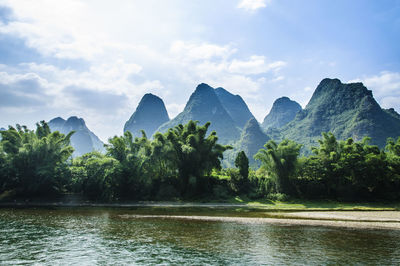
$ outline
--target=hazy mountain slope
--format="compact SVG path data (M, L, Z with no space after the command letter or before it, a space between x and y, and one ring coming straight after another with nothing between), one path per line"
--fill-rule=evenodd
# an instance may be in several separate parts
M241 128L243 128L247 122L252 118L254 118L253 114L250 111L247 105L241 97L241 96L232 94L223 88L220 87L215 89L215 92L219 99L221 103L233 120L234 120L235 124Z
M255 161L253 157L259 150L263 148L264 144L270 139L261 129L259 124L255 118L251 118L246 124L243 130L239 141L234 146L235 156L239 152L243 150L246 154L249 160L250 166L257 167L259 166L259 163Z
M145 94L142 98L137 107L136 110L125 124L124 128L124 132L129 130L134 136L138 137L142 136L140 130L144 130L149 138L151 137L158 127L163 124L169 120L168 114L162 99L152 94Z
M203 124L207 122L211 122L210 130L216 130L220 143L231 143L239 138L240 134L240 129L236 127L235 123L221 103L213 88L206 84L203 83L199 85L190 97L183 111L170 121L163 124L157 131L164 132L171 128L180 124L184 124L191 120L196 120Z
M282 127L294 119L297 113L302 109L300 105L296 102L291 100L287 97L281 97L274 102L270 112L264 119L262 124L262 128L266 129L271 128L278 128L278 129Z
M67 134L72 131L76 131L71 138L71 144L75 150L73 156L79 156L84 154L95 150L100 151L104 151L104 145L102 141L92 132L88 129L86 125L84 119L73 116L65 120L60 117L55 118L49 121L49 125L52 131L59 131L64 134Z

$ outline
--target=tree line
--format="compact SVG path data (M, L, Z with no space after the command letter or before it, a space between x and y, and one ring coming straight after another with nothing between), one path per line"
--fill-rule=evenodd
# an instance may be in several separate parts
M254 157L261 162L261 167L256 170L250 169L247 155L242 151L237 154L235 161L235 168L220 168L224 152L233 147L219 144L216 132L207 133L210 123L200 125L195 121L169 129L166 133L156 133L150 140L143 131L142 136L134 138L129 131L109 139L105 145L106 153L92 152L76 158L72 157L73 149L69 141L74 132L64 135L57 131L51 132L48 124L43 121L36 124L36 130L30 130L24 126L17 126L1 132L0 151L0 195L7 193L23 198L38 197L48 198L67 193L81 194L94 201L170 200L177 199L228 199L238 195L253 199L266 198L274 200L284 200L290 197L311 199L360 200L400 200L400 137L396 140L389 138L384 149L369 144L369 137L357 142L350 138L346 140L337 140L332 133L323 133L318 146L313 148L310 156L299 156L302 145L290 140L284 140L278 143L270 139Z

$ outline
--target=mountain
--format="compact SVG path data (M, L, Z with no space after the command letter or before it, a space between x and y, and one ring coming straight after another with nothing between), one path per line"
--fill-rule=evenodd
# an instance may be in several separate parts
M88 129L86 125L84 120L75 116L72 116L66 120L60 117L55 118L49 121L49 126L52 131L59 131L64 134L67 134L72 131L75 131L71 138L71 144L75 150L73 156L76 157L95 150L103 152L104 150L104 145L102 141L92 132Z
M215 92L218 98L225 109L234 121L238 127L243 128L247 122L252 118L254 118L253 114L250 111L248 107L242 98L238 95L234 95L220 87L215 89Z
M203 83L198 85L196 89L190 97L183 111L170 121L163 124L157 131L165 132L170 128L174 127L180 124L185 124L191 120L198 120L201 125L209 121L211 125L208 131L215 130L221 143L228 144L240 138L240 129L236 127L234 120L231 117L221 103L213 88L206 84Z
M388 109L383 109L384 111L392 116L397 119L400 119L400 114L395 111L394 108L390 108Z
M316 140L321 137L321 132L332 132L339 139L345 139L351 137L356 140L361 140L364 136L368 136L372 138L372 143L384 148L387 137L400 137L400 120L399 115L393 109L385 110L381 108L374 98L371 91L366 88L362 83L355 83L343 84L339 79L324 79L319 84L306 108L298 113L293 121L284 126L280 132L282 137L288 138L304 144L308 147L311 145L316 145Z
M262 149L265 143L271 139L261 130L261 129L259 124L255 118L251 118L246 124L243 130L239 141L234 145L235 156L239 152L243 150L246 154L249 160L249 165L255 168L259 167L259 162L256 162L253 157L260 149Z
M274 128L278 128L278 129L282 127L294 119L297 113L302 109L300 105L296 102L291 100L287 97L281 97L274 102L270 112L264 119L262 125L263 129Z
M135 137L141 137L142 135L140 130L144 130L149 138L155 133L155 132L158 127L168 121L169 121L169 117L163 101L162 99L154 95L149 93L144 95L138 105L135 111L130 118L125 124L124 128L124 132L129 130L133 135Z

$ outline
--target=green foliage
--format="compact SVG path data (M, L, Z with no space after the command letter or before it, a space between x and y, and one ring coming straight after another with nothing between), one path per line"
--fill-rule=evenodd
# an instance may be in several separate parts
M377 146L369 144L370 138L364 138L361 142L356 142L351 138L344 141L337 141L335 137L332 133L323 133L323 137L319 142L320 146L313 148L314 155L302 159L299 171L299 179L296 181L298 189L303 196L316 197L325 197L337 199L352 199L391 198L398 197L398 193L394 188L398 187L398 182L395 177L395 167L390 168L391 156L396 159L396 155L386 153ZM390 139L386 148L388 151L393 150L393 143Z
M267 199L268 199L272 201L285 201L289 200L289 196L285 194L279 193L270 193L269 195L268 193Z
M71 167L72 183L72 188L77 192L81 192L89 198L89 199L107 201L113 199L116 193L115 189L118 185L117 177L121 176L121 167L118 161L113 158L108 157L98 152L91 152L75 159Z
M202 126L197 125L197 122L193 121L189 121L186 125L179 125L169 130L166 134L167 138L170 142L174 153L172 157L177 170L181 186L180 191L182 195L189 193L189 194L193 194L197 183L202 176L209 176L211 172L214 168L219 169L221 168L220 160L223 159L223 152L231 147L218 144L217 143L218 138L214 130L207 138L206 134L210 124L209 122Z
M106 146L107 153L92 152L72 159L73 149L70 144L71 132L67 135L51 131L45 122L38 123L34 131L18 125L1 132L2 138L0 142L0 192L10 191L18 196L24 197L39 196L44 197L65 192L81 193L90 200L101 201L158 200L184 198L198 198L227 199L238 195L254 199L259 198L280 201L298 197L307 198L326 198L340 200L373 200L377 199L400 200L400 137L396 140L389 138L385 150L370 144L369 137L356 142L351 138L339 140L331 133L323 133L318 146L312 148L313 154L307 157L298 157L302 145L290 140L284 140L279 143L268 141L254 157L261 162L261 167L256 171L249 169L249 161L244 150L238 153L235 160L235 168L220 169L224 152L232 147L216 143L218 139L214 131L207 135L210 123L200 126L196 121L190 121L186 124L173 127L166 133L156 133L153 139L148 139L143 130L141 137L134 138L128 130L124 135L111 138Z
M388 137L396 137L400 135L400 116L393 110L390 111L382 109L375 100L371 92L361 83L352 83L346 84L342 83L337 79L324 79L317 87L311 99L304 110L300 111L292 121L280 130L280 135L284 137L295 141L304 145L303 154L310 154L311 147L317 145L321 132L331 131L338 139L343 140L351 138L358 141L367 136L372 138L373 143L383 148Z
M1 171L2 189L17 189L23 195L35 196L40 195L44 196L61 192L68 181L68 176L67 161L73 153L73 149L70 145L70 138L74 132L70 132L67 136L56 131L51 133L49 126L43 121L40 122L36 124L36 131L30 130L23 126L10 127L8 130L2 132L0 163L2 167Z
M249 171L249 161L244 151L240 151L237 155L237 156L235 160L235 165L239 170L240 175L245 179L249 178L248 177Z
M282 193L289 193L291 188L290 189L290 185L289 178L292 177L296 170L297 163L297 159L301 148L301 145L294 142L290 140L284 140L278 144L272 140L270 140L264 145L265 149L260 149L258 153L253 157L257 160L260 160L262 164L262 167L266 169L275 179L277 192Z

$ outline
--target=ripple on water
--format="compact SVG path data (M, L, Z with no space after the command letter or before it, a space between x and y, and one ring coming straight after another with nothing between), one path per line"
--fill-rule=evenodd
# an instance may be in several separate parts
M291 226L281 226L266 224L251 224L217 221L207 221L163 219L152 218L144 219L123 219L120 215L135 215L138 210L98 209L59 209L55 210L37 209L0 209L0 264L69 264L89 265L94 264L244 264L344 264L400 264L400 256L399 231L339 229L335 228ZM140 214L146 212L140 209Z

